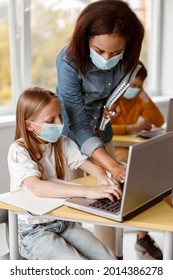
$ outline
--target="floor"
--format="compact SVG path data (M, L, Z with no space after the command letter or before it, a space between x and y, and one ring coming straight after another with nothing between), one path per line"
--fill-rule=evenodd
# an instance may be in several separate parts
M123 259L126 260L147 260L147 257L141 253L135 250L135 245L137 233L137 231L129 230L125 230L123 236ZM154 239L156 243L160 248L163 252L163 246L164 232L152 231L148 233L150 234L150 236ZM90 230L93 232L93 225L89 224L82 225L85 226Z
M124 259L131 260L145 260L147 259L146 256L139 252L135 250L136 235L136 231L126 231L124 234L123 241L123 245ZM164 236L163 232L159 232L153 231L149 233L151 237L155 240L156 244L161 248L163 252L163 240Z

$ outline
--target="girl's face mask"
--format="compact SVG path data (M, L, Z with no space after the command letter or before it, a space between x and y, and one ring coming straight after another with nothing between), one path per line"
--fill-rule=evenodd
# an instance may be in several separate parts
M104 58L91 48L90 49L90 57L93 63L98 68L102 70L109 70L116 66L118 63L123 57L123 55L124 51L117 55L113 57L108 60L105 60Z
M42 125L31 121L31 123L32 123L42 126L42 132L39 136L36 132L34 132L38 138L42 139L43 140L51 143L55 143L58 140L62 133L64 125L62 124L57 124L43 123Z
M136 88L132 87L129 87L124 94L123 97L129 100L135 98L138 94L140 92L141 88L137 87L138 88L134 87Z

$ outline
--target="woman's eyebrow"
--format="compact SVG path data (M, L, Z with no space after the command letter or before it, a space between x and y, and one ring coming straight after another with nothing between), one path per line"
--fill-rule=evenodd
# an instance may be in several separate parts
M98 47L94 45L93 44L94 48L95 48L99 51L105 52L105 50L103 50ZM122 49L112 51L112 53L115 52L120 52L124 50L124 48L120 48Z
M93 45L96 49L100 51L105 51L103 50L98 47L94 45Z

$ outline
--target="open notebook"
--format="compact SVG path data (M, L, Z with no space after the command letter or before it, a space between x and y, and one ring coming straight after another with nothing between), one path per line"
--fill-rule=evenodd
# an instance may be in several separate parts
M38 215L42 215L54 209L63 205L64 205L65 198L52 198L40 197L36 196L28 189L21 189L15 191L4 193L0 195L0 201L9 204L23 209L33 214ZM62 180L56 179L55 183L56 182L57 182L65 184L71 184L78 185L73 183Z
M125 219L129 219L162 200L163 198L171 193L173 186L173 132L170 132L162 135L136 145L130 146L129 150L125 182L123 188L123 193L121 201L119 201L119 207L116 199L112 204L109 200L97 200L81 198L72 198L65 201L65 205L104 217L120 222Z

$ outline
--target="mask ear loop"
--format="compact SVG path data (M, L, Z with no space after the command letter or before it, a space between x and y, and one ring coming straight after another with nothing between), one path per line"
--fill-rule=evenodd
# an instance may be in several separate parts
M44 126L40 124L32 121L30 120L28 121L32 123L43 127ZM39 137L39 136L33 129L32 131L35 135L38 139Z
M33 129L32 133L33 132L38 139L39 137L39 136Z

